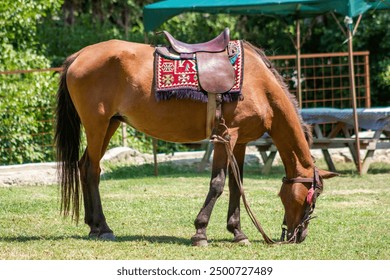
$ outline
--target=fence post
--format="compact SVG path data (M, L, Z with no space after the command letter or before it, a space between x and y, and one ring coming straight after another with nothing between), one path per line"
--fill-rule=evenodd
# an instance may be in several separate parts
M371 102L370 83L370 79L369 60L369 53L365 54L367 55L364 55L365 75L365 98L366 96L365 102L365 106L366 108L370 108L371 106Z
M122 145L123 147L127 147L127 138L126 123L122 123L121 131L122 137Z

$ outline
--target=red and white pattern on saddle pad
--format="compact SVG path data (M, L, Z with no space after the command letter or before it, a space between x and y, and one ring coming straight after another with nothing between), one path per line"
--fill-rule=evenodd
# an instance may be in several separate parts
M174 59L162 56L156 52L155 59L155 70L156 96L157 100L167 100L171 98L184 99L193 99L207 102L207 93L203 91L199 85L198 80L197 66L195 57L192 59ZM243 75L243 71L242 67L243 63L243 51L241 41L237 40L235 41L230 41L228 47L229 58L235 71L235 83L231 90L223 95L225 101L230 101L237 100L241 93L241 87Z

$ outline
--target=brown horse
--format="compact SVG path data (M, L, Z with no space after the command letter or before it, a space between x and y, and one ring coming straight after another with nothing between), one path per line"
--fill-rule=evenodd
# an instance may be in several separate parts
M207 138L205 127L207 106L205 103L181 99L157 102L154 95L154 82L153 71L154 47L149 45L114 40L89 46L70 56L65 62L58 92L56 139L62 195L61 209L65 215L71 214L78 221L81 195L80 184L85 208L85 222L90 228L89 236L104 239L114 239L114 233L107 224L103 211L99 192L100 168L100 161L105 152L111 137L122 121L152 137L172 142L194 142ZM242 179L245 151L247 143L257 139L267 132L272 138L280 153L285 169L286 175L279 194L285 209L284 221L287 228L287 237L294 242L302 242L307 234L308 212L314 207L306 201L311 185L316 184L322 188L322 179L333 177L337 174L321 170L316 171L309 149L310 130L303 123L297 109L295 100L288 92L280 76L265 57L262 51L244 41L244 77L242 85L243 100L222 104L223 115L231 138L230 145L239 167L239 172ZM228 158L224 144L216 142L214 146L214 152L209 193L195 221L196 232L192 239L194 245L207 245L206 229L216 201L223 191L227 172L232 176L231 168L228 168ZM234 234L234 241L246 243L248 239L241 229L240 222L240 193L237 181L232 178L229 181L229 202L227 222L227 229ZM88 145L83 154L79 159L81 124L84 126Z

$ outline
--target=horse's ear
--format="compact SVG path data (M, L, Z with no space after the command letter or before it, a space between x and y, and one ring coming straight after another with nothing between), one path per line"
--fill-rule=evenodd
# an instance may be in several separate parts
M319 169L319 176L324 179L327 179L335 177L335 176L339 176L341 174L337 173L336 173L324 170Z

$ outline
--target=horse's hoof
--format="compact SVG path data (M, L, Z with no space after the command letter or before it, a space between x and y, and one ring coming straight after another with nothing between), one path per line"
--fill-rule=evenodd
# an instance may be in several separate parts
M111 232L106 232L108 233L103 233L97 237L101 240L108 241L114 241L115 239L115 235Z
M244 246L249 246L250 245L250 241L247 239L242 239L242 240L235 242L238 244Z
M198 247L207 247L208 245L208 244L207 240L203 239L201 240L195 240L197 241L193 240L192 243L192 245Z
M207 237L205 234L198 233L191 237L192 245L195 246L200 247L204 247L208 246Z
M240 245L250 245L250 243L247 236L241 232L241 233L235 235L234 240L233 238L233 243L236 243Z

